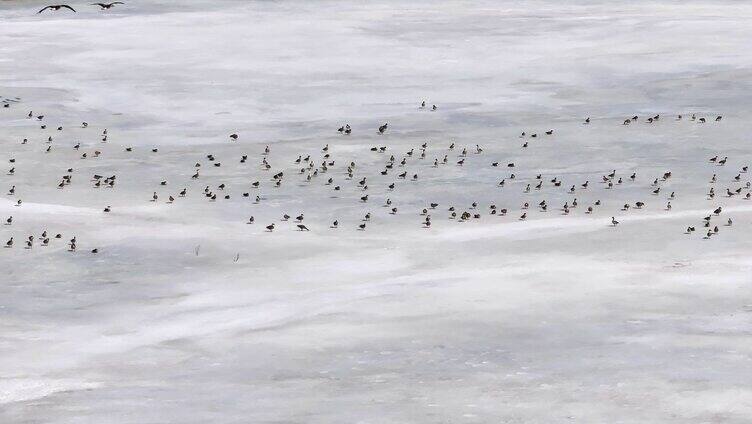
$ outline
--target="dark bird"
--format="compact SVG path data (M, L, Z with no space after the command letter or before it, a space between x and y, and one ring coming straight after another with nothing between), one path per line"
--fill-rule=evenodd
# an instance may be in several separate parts
M110 3L94 3L90 5L95 5L100 6L101 10L104 10L112 8L114 5L119 4L125 4L125 3L118 1Z
M297 227L298 227L300 231L309 231L309 230L306 226L302 224L298 224Z
M77 11L70 6L66 4L62 4L60 5L48 5L36 13L41 13L46 10L49 9L56 11L60 10L62 8L66 8L74 12L76 12Z

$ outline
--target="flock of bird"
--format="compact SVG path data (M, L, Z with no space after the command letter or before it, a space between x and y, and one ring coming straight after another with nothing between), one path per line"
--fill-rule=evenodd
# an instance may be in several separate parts
M56 5L49 5L43 8L36 13L39 14L47 10L56 11L65 10L69 10L75 13L76 11L74 8L67 4L58 4ZM107 10L111 9L114 5L123 5L126 3L118 1L107 3L93 3L89 5L100 6L100 10Z
M381 176L394 176L394 180L377 191L386 195L381 204L389 215L402 214L396 202L391 200L392 194L398 192L398 181L419 182L419 173L407 171L408 165L436 168L452 165L463 168L469 155L484 155L484 149L479 145L469 148L451 143L432 160L426 160L432 148L425 142L404 152L399 159L386 145L363 148L363 154L375 155L376 161L382 163L381 169L369 169L362 167L353 159L336 160L328 143L321 147L318 159L309 153L299 155L286 166L272 167L272 148L268 145L261 151L259 166L261 171L269 173L268 183L271 189L279 189L290 176L297 174L303 185L309 185L319 181L335 195L343 191L343 187L359 192L352 200L365 208L355 230L366 231L375 212L368 210L373 202L371 185L377 172ZM608 190L633 183L639 178L636 172L619 173L615 169L599 177L597 186L593 187L589 180L566 184L557 176L544 177L541 173L532 173L527 181L534 182L517 184L517 165L513 162L501 163L496 161L486 164L491 168L506 168L508 173L494 185L499 189L524 186L522 193L536 193L548 187L572 198L558 208L562 215L569 215L579 207L577 193L601 189ZM486 213L491 216L505 216L512 213L510 208L493 203L483 206L473 201L466 209L445 204L447 218L461 222L479 219ZM178 184L182 188L163 198L168 205L188 196L190 183L203 178L201 169L207 166L219 168L223 165L213 153L204 155L208 163L191 163L190 179ZM743 176L749 169L745 164L731 182L740 186L734 188L728 187L725 194L728 198L738 197L748 200L752 197L750 182L742 183ZM198 194L210 202L231 198L230 187L223 182L219 184L199 184L205 188ZM298 231L311 231L302 212L294 217L284 212L278 221L265 226L267 233L282 229L282 223L292 222ZM426 201L425 206L411 212L420 216L420 227L430 228L440 205L438 201ZM552 209L546 199L536 202L525 202L519 206L517 219L524 222L533 211L544 213ZM664 183L672 178L672 171L651 177L652 182L644 193L647 197L658 197L664 193ZM708 239L718 234L720 229L710 221L722 214L722 207L714 207L710 213L698 222L708 230L703 238ZM23 238L26 249L32 249L36 241L43 247L55 240L63 238L61 234L49 235L45 229L39 236L29 235ZM119 178L114 174L109 176L94 174L90 180L91 188L115 188ZM262 194L252 194L262 186L262 180L250 181L247 190L240 193L257 205L265 202ZM554 136L554 129L536 133L521 132L522 149L526 149L533 138ZM57 184L57 189L64 190L73 184L75 168L70 165ZM82 152L81 142L72 145L80 159L95 158L103 154L99 149ZM47 130L46 116L29 111L24 118L35 121L41 130ZM617 209L625 213L631 209L642 209L646 207L646 201L626 202ZM582 209L590 216L605 205L597 198ZM707 160L709 164L719 167L727 165L728 157L715 156ZM717 175L713 173L706 197L711 200L716 196L715 187ZM670 212L676 193L672 190L666 197L664 210ZM344 137L351 136L353 129L348 123L336 130ZM160 202L160 188L149 189L151 202ZM16 172L16 159L11 157L7 175L13 177ZM47 131L45 153L49 153L53 145L53 138ZM68 241L68 249L74 253L78 247L75 235ZM376 135L384 135L390 128L387 122L377 128ZM641 122L637 115L623 121L624 126ZM326 225L331 229L340 228L340 219L335 219ZM650 124L662 119L660 115L647 117L644 122ZM108 130L104 129L100 134L101 143L108 143ZM10 185L7 196L18 196L16 185ZM228 142L235 143L240 139L236 132L228 136ZM13 248L16 237L10 237L5 244L5 248ZM703 125L707 119L693 115L691 120ZM615 216L611 216L610 225L616 227L619 223ZM14 216L6 218L6 226L13 226ZM102 210L106 215L114 209L107 204ZM239 160L242 165L249 160L248 155L242 155ZM23 201L18 197L14 205L22 209ZM695 226L689 226L684 233L689 234L695 232ZM254 224L257 220L251 215L245 223ZM168 186L168 180L161 180L158 187ZM123 147L126 153L134 152L134 147ZM88 122L81 122L80 129L89 128ZM426 102L421 102L418 109L427 109ZM724 224L731 227L733 221L729 217ZM2 106L9 109L12 103L5 101ZM588 126L591 121L588 117L581 123ZM60 133L64 126L52 126ZM159 148L152 148L150 153L159 153ZM24 138L20 144L27 144L30 139ZM713 122L720 122L722 117L718 115ZM438 106L432 105L429 110L436 111ZM683 115L678 115L675 120L683 120ZM97 253L100 249L94 248L90 252Z

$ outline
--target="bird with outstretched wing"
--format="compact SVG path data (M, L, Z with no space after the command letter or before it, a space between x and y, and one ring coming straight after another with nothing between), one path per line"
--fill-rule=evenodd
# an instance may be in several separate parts
M66 4L62 4L60 5L49 5L37 12L38 14L48 9L51 9L57 11L61 9L62 8L66 8L74 12L76 12L77 11L70 6Z
M93 3L90 5L95 5L100 6L102 10L109 9L115 5L118 4L125 4L124 2L116 1L115 2L107 3Z

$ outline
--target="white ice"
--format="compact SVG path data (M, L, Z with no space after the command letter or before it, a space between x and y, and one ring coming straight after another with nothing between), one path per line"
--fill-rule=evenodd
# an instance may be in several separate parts
M0 218L15 217L12 226L0 226L0 240L16 239L13 249L0 249L0 423L749 423L752 419L752 295L752 201L725 197L725 188L743 187L750 175L732 180L752 159L749 139L752 79L752 3L724 1L318 1L131 1L105 12L84 3L70 4L79 11L35 13L45 4L37 1L0 2L0 98L11 105L0 110ZM427 159L410 158L406 171L420 174L417 183L379 175L390 153L397 157L427 141ZM319 163L326 143L337 166L307 184L292 160L308 153ZM701 219L720 205L719 234L705 241ZM483 217L463 223L448 219L448 206L467 211L474 201ZM24 250L24 238L44 231L64 238ZM208 202L200 192L224 182L232 199ZM608 191L599 180L613 170L626 180L633 171L639 176ZM118 175L115 189L92 188L91 175ZM279 220L282 214L304 214L309 233ZM422 228L420 210L437 201L431 229ZM370 200L362 204L356 181L368 175ZM673 174L656 196L650 183L668 170ZM72 184L61 191L56 186L68 167L74 168ZM543 190L522 193L539 172L545 182ZM261 153L268 144L273 171L260 170ZM286 173L282 188L273 188L269 176L280 169ZM510 209L506 217L488 215L490 203ZM541 134L523 150L520 131ZM559 208L576 197L580 205L565 217ZM712 174L718 174L715 200L706 197ZM185 187L189 195L169 205L163 201ZM356 160L355 178L346 181L343 167ZM394 217L382 205L388 196L400 210ZM621 211L622 204L646 201L644 209ZM330 175L343 188L339 194L323 183ZM460 148L470 150L464 166L455 166ZM730 157L723 167L706 162L714 155ZM526 221L518 221L523 201L532 204ZM364 232L356 230L366 212L374 215ZM64 242L76 235L79 251L68 252ZM202 162L201 179L191 181L195 162ZM422 99L439 107L435 112L417 108ZM671 211L663 210L671 190L677 194ZM335 130L347 122L354 128L350 137ZM598 199L604 204L591 215L583 212ZM223 164L218 169L205 159L210 152ZM708 118L706 125L689 120L692 113ZM550 206L545 214L534 207L545 198ZM389 146L385 155L369 151L371 146ZM651 126L643 119L657 113L662 119ZM28 112L45 116L46 130ZM565 181L559 189L548 183L553 176ZM386 121L390 128L382 136L375 129ZM449 165L431 167L447 153ZM640 123L620 125L634 114Z

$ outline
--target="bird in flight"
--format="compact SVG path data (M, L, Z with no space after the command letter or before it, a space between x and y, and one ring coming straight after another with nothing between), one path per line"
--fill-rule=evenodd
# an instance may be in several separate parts
M48 9L51 9L57 11L61 9L61 8L65 8L69 9L74 12L76 12L77 11L70 6L65 4L60 4L62 5L49 5L45 7L38 12L38 14Z
M97 5L101 7L101 10L109 9L115 5L118 4L125 4L124 2L116 1L115 2L107 3L94 3L90 5Z

